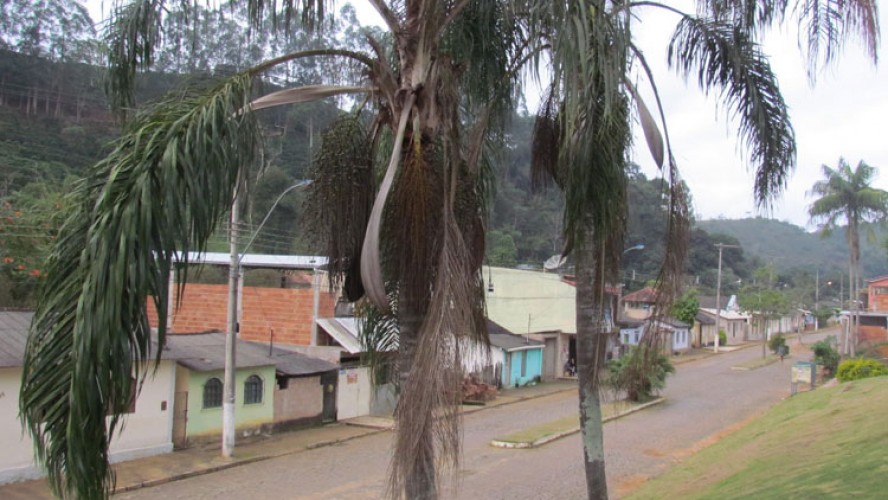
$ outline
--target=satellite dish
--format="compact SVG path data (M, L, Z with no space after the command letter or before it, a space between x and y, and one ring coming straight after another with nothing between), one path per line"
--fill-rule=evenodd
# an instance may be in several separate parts
M545 270L550 271L554 270L562 266L566 262L566 258L560 255L561 254L557 254L552 256L544 262L543 266Z

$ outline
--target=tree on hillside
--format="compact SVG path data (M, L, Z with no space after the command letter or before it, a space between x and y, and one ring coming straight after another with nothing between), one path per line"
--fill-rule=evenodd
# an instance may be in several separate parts
M605 286L618 266L623 244L630 102L635 101L653 152L668 178L669 229L662 280L671 285L682 270L683 231L688 217L687 196L672 155L630 82L629 63L647 67L630 34L636 10L662 9L681 20L671 46L671 59L682 74L696 73L704 90L719 93L740 121L741 136L756 167L756 197L764 204L779 192L794 161L794 141L783 101L755 37L790 11L788 2L699 2L699 16L649 2L516 0L502 1L370 0L391 32L384 38L368 38L372 54L346 49L318 49L286 54L227 78L208 90L180 93L146 110L135 112L132 90L140 69L149 68L154 50L162 43L166 2L133 0L116 9L110 32L110 81L115 104L130 120L114 151L95 167L80 193L79 210L67 221L52 255L27 348L20 402L22 412L55 491L89 499L106 496L112 481L107 447L131 398L130 376L140 377L153 349L144 305L150 295L159 314L159 345L163 345L168 277L175 254L201 249L238 194L245 168L257 162L261 137L255 114L264 107L348 93L369 95L360 115L334 124L337 136L311 190L326 206L330 267L353 300L363 294L380 309L398 316L401 390L390 494L412 499L437 497L442 465L455 465L459 449L457 410L460 336L483 332L481 274L483 227L481 217L489 152L511 105L517 74L526 61L539 71L545 59L552 63L552 85L538 126L536 158L566 193L564 230L577 262L577 319L580 371L580 410L589 497L607 497L597 379L607 336L604 305ZM254 80L272 68L306 57L342 58L364 69L358 85L301 87L259 97ZM848 31L861 31L874 51L873 3L849 3L824 12L800 1L798 11L814 28L811 47L816 55L824 42L829 61ZM265 19L285 31L322 23L326 0L272 2L249 0L252 29L266 29ZM377 190L373 160L381 156L385 172Z
M888 215L888 192L871 186L878 170L861 160L854 170L843 158L839 158L836 169L822 164L823 178L815 183L808 195L818 197L809 208L809 214L812 222L818 224L822 235L827 236L834 230L844 226L849 253L849 296L851 300L850 307L852 311L851 324L843 342L842 349L843 354L855 356L859 321L856 313L859 309L860 265L860 225L868 221L884 221Z

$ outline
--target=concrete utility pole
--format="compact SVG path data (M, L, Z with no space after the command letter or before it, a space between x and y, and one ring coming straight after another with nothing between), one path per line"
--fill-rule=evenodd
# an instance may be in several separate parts
M225 354L224 381L222 456L229 459L232 455L235 444L236 361L236 340L238 324L238 286L240 270L240 255L238 249L239 201L240 181L236 186L231 209L229 229L230 256L229 277L229 284Z
M717 284L716 305L716 329L714 343L714 352L718 354L719 346L720 321L721 315L720 292L721 283L722 263L722 254L724 248L741 248L737 245L728 245L720 243L715 244L719 251L718 264Z
M240 306L241 262L273 211L286 194L297 188L310 184L312 180L302 180L284 190L274 202L242 251L238 250L239 212L238 196L240 187L238 183L232 205L229 230L230 254L228 312L225 358L223 412L222 456L228 459L232 456L235 445L236 365L236 343L238 336L239 312ZM314 273L315 299L315 321L317 318L318 298L318 274L315 268ZM316 328L313 320L312 341L316 341Z
M815 291L815 331L819 330L819 322L817 318L817 312L819 309L819 268L816 272Z

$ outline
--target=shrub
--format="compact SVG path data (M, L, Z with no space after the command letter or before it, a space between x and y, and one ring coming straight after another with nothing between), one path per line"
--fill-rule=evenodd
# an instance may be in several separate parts
M843 361L838 367L837 372L837 377L840 382L844 382L879 376L888 375L888 369L878 361L870 359L858 358Z
M727 345L727 337L726 332L722 329L720 329L718 334L719 338L719 346L723 346Z
M624 391L628 399L634 401L641 401L652 397L665 387L665 381L668 374L674 373L675 369L667 356L657 349L647 346L636 346L631 348L626 355L608 362L608 376L604 383L615 391Z
M823 340L817 342L811 345L811 349L814 354L813 361L817 364L823 366L827 376L830 377L834 376L840 359L840 355L834 347L835 341L835 336L830 336Z
M779 353L782 348L787 346L785 337L781 334L777 334L772 336L768 344L771 351L775 353Z

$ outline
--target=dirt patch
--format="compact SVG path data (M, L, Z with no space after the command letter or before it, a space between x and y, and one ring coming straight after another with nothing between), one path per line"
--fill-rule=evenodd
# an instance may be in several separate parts
M644 449L644 454L656 458L669 457L672 463L680 462L743 428L760 417L765 412L759 412L727 427L695 443L690 447L667 452L655 449ZM621 497L629 494L650 479L666 471L668 467L664 465L660 471L653 475L634 475L621 479L616 485L616 494ZM697 478L697 487L701 484L719 480L732 471L724 470L722 474ZM754 450L749 450L749 456L754 456Z

